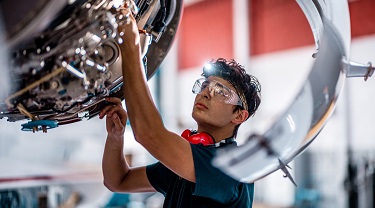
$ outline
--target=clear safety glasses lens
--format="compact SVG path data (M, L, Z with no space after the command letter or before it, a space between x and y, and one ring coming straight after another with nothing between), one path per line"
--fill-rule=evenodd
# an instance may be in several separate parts
M209 80L204 78L203 78L196 80L196 81L191 91L195 94L200 94L204 89L208 88L210 95L212 95L219 100L228 104L237 105L242 106L242 102L236 92L235 92L223 84L219 82L213 80Z

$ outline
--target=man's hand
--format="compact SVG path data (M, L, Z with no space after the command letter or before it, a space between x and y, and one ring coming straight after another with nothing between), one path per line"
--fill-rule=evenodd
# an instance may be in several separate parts
M105 100L113 105L106 106L100 113L99 116L100 119L104 118L105 115L106 117L106 127L108 134L113 136L116 137L121 137L124 135L127 118L127 112L123 109L120 98L110 97Z
M123 22L123 24L120 24L118 28L118 32L120 35L123 41L120 45L121 50L126 53L129 49L133 49L139 47L140 45L140 39L139 32L136 20L133 16L130 8L122 8L121 13L126 17L124 18L128 18L127 21Z

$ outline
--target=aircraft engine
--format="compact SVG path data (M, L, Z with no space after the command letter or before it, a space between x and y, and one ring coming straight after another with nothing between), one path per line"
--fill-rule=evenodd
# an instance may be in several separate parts
M22 130L36 131L41 129L45 132L49 129L61 125L80 121L85 118L91 118L99 113L106 103L103 98L110 95L122 98L122 80L121 63L127 60L122 60L118 44L122 39L117 30L118 25L125 24L129 17L122 15L120 11L123 7L130 7L137 21L141 36L143 57L148 80L152 76L168 52L177 30L182 8L182 0L79 0L73 1L49 0L24 0L15 2L8 0L0 2L5 30L4 39L9 57L9 83L10 87L0 101L0 118L6 118L10 121L28 120L29 122L22 125Z

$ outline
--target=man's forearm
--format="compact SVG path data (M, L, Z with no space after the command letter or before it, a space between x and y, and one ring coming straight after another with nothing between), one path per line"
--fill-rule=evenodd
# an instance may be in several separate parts
M127 163L123 154L123 147L124 141L123 137L119 138L115 138L108 135L107 138L103 155L102 166L105 186L112 191L116 190L126 176L129 171L129 167Z
M127 56L123 56L123 61L122 68L124 79L124 95L128 112L129 119L132 127L133 131L138 139L142 139L140 134L146 134L149 132L156 132L151 130L159 127L163 127L162 120L158 111L153 102L150 92L148 88L146 76L145 77L143 63L141 59L139 46L134 46L127 50L132 52ZM147 129L147 131L143 130Z

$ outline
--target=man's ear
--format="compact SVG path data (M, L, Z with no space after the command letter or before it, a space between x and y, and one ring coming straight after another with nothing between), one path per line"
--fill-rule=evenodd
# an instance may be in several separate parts
M237 125L238 124L239 124L243 123L249 116L249 112L246 110L240 110L235 113L237 114L236 117L231 121Z

